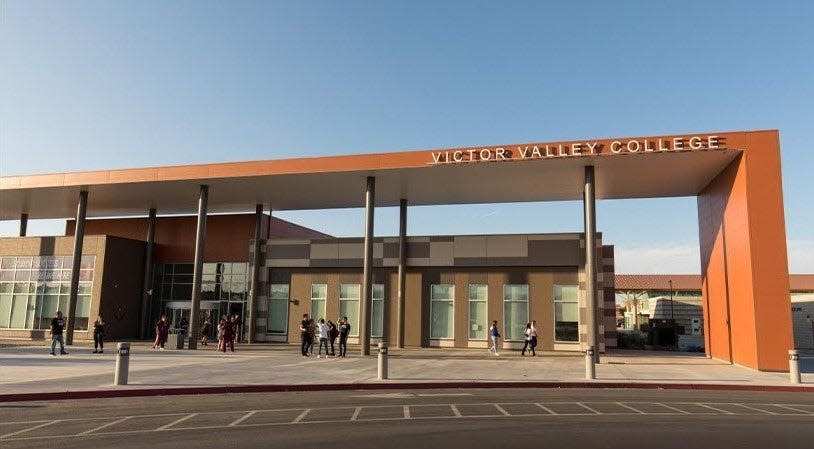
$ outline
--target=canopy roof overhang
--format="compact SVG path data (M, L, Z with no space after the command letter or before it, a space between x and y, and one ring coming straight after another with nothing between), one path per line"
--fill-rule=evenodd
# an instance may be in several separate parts
M262 203L276 210L297 210L363 207L366 176L376 177L376 206L398 206L401 198L406 198L410 205L429 205L576 200L582 199L585 166L594 165L596 175L596 198L608 199L695 196L741 153L744 132L713 133L486 146L386 153L113 170L7 177L0 178L0 219L16 219L26 212L31 219L74 217L79 191L89 191L88 216L124 216L145 215L150 208L156 208L160 214L190 214L196 212L200 184L209 186L209 213L252 212L256 204Z

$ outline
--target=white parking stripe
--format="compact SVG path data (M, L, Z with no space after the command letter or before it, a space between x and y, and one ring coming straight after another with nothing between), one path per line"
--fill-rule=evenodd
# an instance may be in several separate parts
M5 438L23 433L33 430L37 429L53 424L60 422L62 421L60 420L56 420L52 421L49 421L35 426L14 432L0 436L0 438Z
M450 407L455 417L460 417L462 416L460 412L457 407L453 404L449 404Z
M495 408L505 416L510 416L510 414L503 408L498 404L493 404Z
M350 419L351 421L355 421L357 420L360 413L361 413L362 407L356 407L353 414Z
M411 415L410 414L410 410L408 405L404 405L403 408L404 419L410 419Z
M673 407L663 403L654 403L660 405L667 408L678 412L682 414L690 414L690 412Z
M298 423L312 410L310 409L305 409L291 422L294 423Z
M128 416L108 423L92 429L77 434L77 436L80 436L89 434L95 432L122 422L132 417Z
M645 413L631 406L629 406L621 402L616 402L616 404L620 406L631 410L638 413L639 414L645 414Z
M545 406L540 403L535 403L535 405L553 415L557 415L558 414L551 409Z
M170 423L155 429L155 431L162 431L168 429L173 426L189 419L193 417L198 415L198 413L193 413L178 419Z
M599 415L602 414L602 413L580 402L578 402L574 403L594 413Z
M237 425L241 423L253 415L258 412L255 410L249 412L240 418L239 418L228 425L228 427L232 427Z
M734 415L735 413L717 408L701 403L695 403L695 405L696 405L710 409L724 414L730 415Z
M747 405L742 403L733 403L733 405L741 406L742 407L756 411L764 413L771 415L777 415L777 413L760 409L753 407Z
M796 408L791 406L778 404L769 404L779 407L798 412L810 415L814 413L801 409Z

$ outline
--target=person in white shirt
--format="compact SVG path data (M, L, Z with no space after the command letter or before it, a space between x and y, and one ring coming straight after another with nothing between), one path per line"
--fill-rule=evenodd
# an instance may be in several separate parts
M531 322L527 323L526 328L524 332L525 336L525 340L523 349L521 351L521 356L524 356L527 348L531 348L532 356L536 356L535 347L536 349L537 341L536 320Z
M325 349L325 358L328 358L329 352L328 342L329 338L329 326L325 322L324 318L320 318L317 326L319 335L319 347L318 354L317 358L321 358L323 345Z

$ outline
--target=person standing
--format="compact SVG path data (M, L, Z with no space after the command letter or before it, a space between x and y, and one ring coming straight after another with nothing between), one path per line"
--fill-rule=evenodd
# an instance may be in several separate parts
M93 332L94 344L94 348L93 353L103 353L103 340L104 334L105 324L101 316L98 316L94 324Z
M224 337L225 339L225 330L227 323L226 315L223 315L220 320L217 328L218 344L216 350L218 351L225 350L225 342Z
M227 347L229 347L231 352L234 352L235 330L234 320L234 316L231 317L231 319L227 316L223 324L223 343L221 347L222 352L226 352Z
M56 316L52 319L50 332L52 339L50 355L55 357L55 348L58 342L60 346L60 355L68 355L64 347L63 332L65 324L65 320L61 311L57 311Z
M201 327L201 338L200 343L204 346L208 346L208 340L212 327L211 322L208 316L207 316L204 321Z
M235 338L234 339L235 343L242 343L242 323L240 315L241 314L235 313L232 321L234 329Z
M346 357L347 347L347 341L351 328L346 315L340 320L339 331L339 347L340 357Z
M302 356L308 356L308 351L310 336L310 326L311 324L307 313L304 313L302 319L300 328L301 334L301 352Z
M153 346L153 349L159 348L163 350L168 337L169 331L169 326L166 315L162 315L157 323L155 328L156 334L156 339Z
M488 350L496 356L499 356L498 349L498 341L501 336L499 332L497 324L497 320L493 320L493 322L489 330L492 343L492 347Z
M322 354L322 349L324 345L325 351L325 358L327 358L329 354L328 342L329 336L329 327L325 322L324 318L320 318L317 326L317 330L319 337L319 346L317 358L321 358Z
M335 356L335 342L339 334L336 324L330 320L327 322L329 335L330 345L330 356Z

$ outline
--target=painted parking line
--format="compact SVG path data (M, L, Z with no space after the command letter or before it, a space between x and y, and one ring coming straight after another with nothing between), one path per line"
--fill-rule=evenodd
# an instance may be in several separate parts
M86 437L99 435L132 434L186 430L208 430L260 426L297 425L307 423L342 423L405 420L483 418L520 416L524 417L543 416L578 415L585 416L622 414L631 415L671 415L675 416L710 415L724 416L747 415L814 417L814 405L745 403L628 403L608 402L493 403L389 405L329 407L317 409L283 409L159 414L136 416L122 416L87 418L70 418L61 420L2 423L5 433L2 437L4 441L44 439L54 438L49 432L32 432L39 429L70 429L60 437Z
M116 420L110 422L94 428L84 431L76 435L81 436L93 433L110 427L123 422L131 418L131 415L123 418Z
M54 424L58 423L62 420L54 420L50 421L29 427L19 430L0 436L0 438L6 438L17 435L29 432L33 430L40 429L44 427Z
M163 431L169 429L174 426L190 419L198 415L198 413L192 413L180 418L165 425L159 427L154 430L157 431Z

